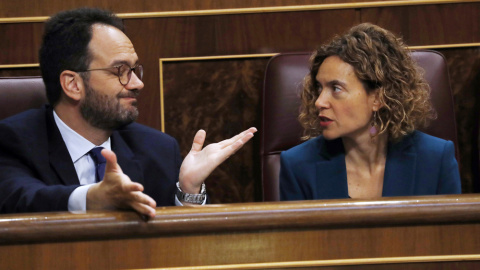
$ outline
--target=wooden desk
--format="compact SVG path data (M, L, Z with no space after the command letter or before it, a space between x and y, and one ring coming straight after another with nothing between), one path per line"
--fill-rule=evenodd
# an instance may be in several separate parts
M357 200L336 200L216 205L200 207L170 207L158 208L155 219L146 221L134 212L91 212L87 214L55 213L0 215L0 269L113 269L124 268L223 269L320 269L433 269L467 269L480 266L480 195L469 194L457 196L403 197L383 199L379 201Z

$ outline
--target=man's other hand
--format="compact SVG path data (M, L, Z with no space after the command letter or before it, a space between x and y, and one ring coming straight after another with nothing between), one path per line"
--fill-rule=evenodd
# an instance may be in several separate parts
M133 209L142 214L153 218L155 215L156 202L149 196L143 193L143 186L137 182L132 182L130 178L122 172L122 170L118 164L115 153L104 148L101 153L106 159L106 164L105 175L103 181L93 185L89 190L87 194L87 210L116 209Z
M199 130L195 135L191 151L189 153L185 158L181 166L179 180L181 188L184 192L192 194L198 194L200 191L201 185L214 169L237 151L247 142L252 138L257 130L256 128L252 127L229 139L220 142L211 144L202 149L203 145L205 141L206 133L204 130Z

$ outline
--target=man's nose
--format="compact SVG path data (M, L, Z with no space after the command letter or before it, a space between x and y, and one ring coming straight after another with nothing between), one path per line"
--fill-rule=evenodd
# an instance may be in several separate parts
M137 89L140 90L144 88L144 84L142 80L137 76L135 72L132 72L130 80L128 84L124 86L126 87L125 88L129 90L133 89Z

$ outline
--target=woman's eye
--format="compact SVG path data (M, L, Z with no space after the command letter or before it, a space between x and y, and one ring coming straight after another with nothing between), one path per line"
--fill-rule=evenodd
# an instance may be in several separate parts
M337 86L334 86L333 89L334 92L340 92L341 90L341 88Z

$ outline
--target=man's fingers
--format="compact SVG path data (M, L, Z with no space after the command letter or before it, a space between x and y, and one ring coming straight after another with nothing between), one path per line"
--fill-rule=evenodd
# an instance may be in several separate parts
M149 206L150 207L155 208L156 206L156 202L149 196L141 192L133 192L130 194L133 202L144 204Z
M253 133L257 132L257 129L254 127L250 127L250 128L245 131L248 132L249 132L253 134Z
M103 149L101 152L101 154L105 157L106 161L105 173L112 172L122 173L122 171L120 167L117 163L117 159L115 153L112 151L107 149Z
M254 133L258 130L254 127L252 127L244 131L229 139L227 139L218 143L222 149L223 148L230 146L236 142L240 140L242 140L244 144L245 143L252 138ZM205 141L206 136L206 132L203 130L199 130L195 135L192 147L192 151L198 152L201 151Z
M131 192L132 200L129 206L141 214L146 215L150 217L155 217L155 211L156 203L152 198L147 195L140 192Z
M129 182L123 183L122 190L125 192L137 192L135 191L143 192L144 188L143 185L139 184L140 183L133 182L130 180Z
M131 208L132 208L139 213L143 215L145 215L151 218L154 218L156 214L155 208L154 208L149 205L136 202L135 202L131 204Z
M254 134L252 133L247 133L240 139L235 142L232 146L232 148L239 148L241 147L250 140L250 139L254 137Z
M240 139L236 141L232 144L228 146L229 147L224 149L229 149L227 152L227 158L232 155L241 148L242 148L244 144L250 140L252 137L253 139L253 134L251 133L246 133L245 136Z
M240 140L244 142L242 143L245 143L252 138L254 133L258 131L257 130L255 127L252 127L231 138L223 141L219 142L219 144L222 148L230 146L234 144ZM246 139L246 140L244 139L245 137Z
M217 156L220 162L223 162L235 153L241 148L254 136L253 133L249 132L245 134L240 138L235 141L232 141L228 144L224 145L221 147L221 151L218 152L219 155Z
M194 138L192 146L192 151L201 151L204 143L205 141L206 136L206 132L202 129L198 131L197 132Z

